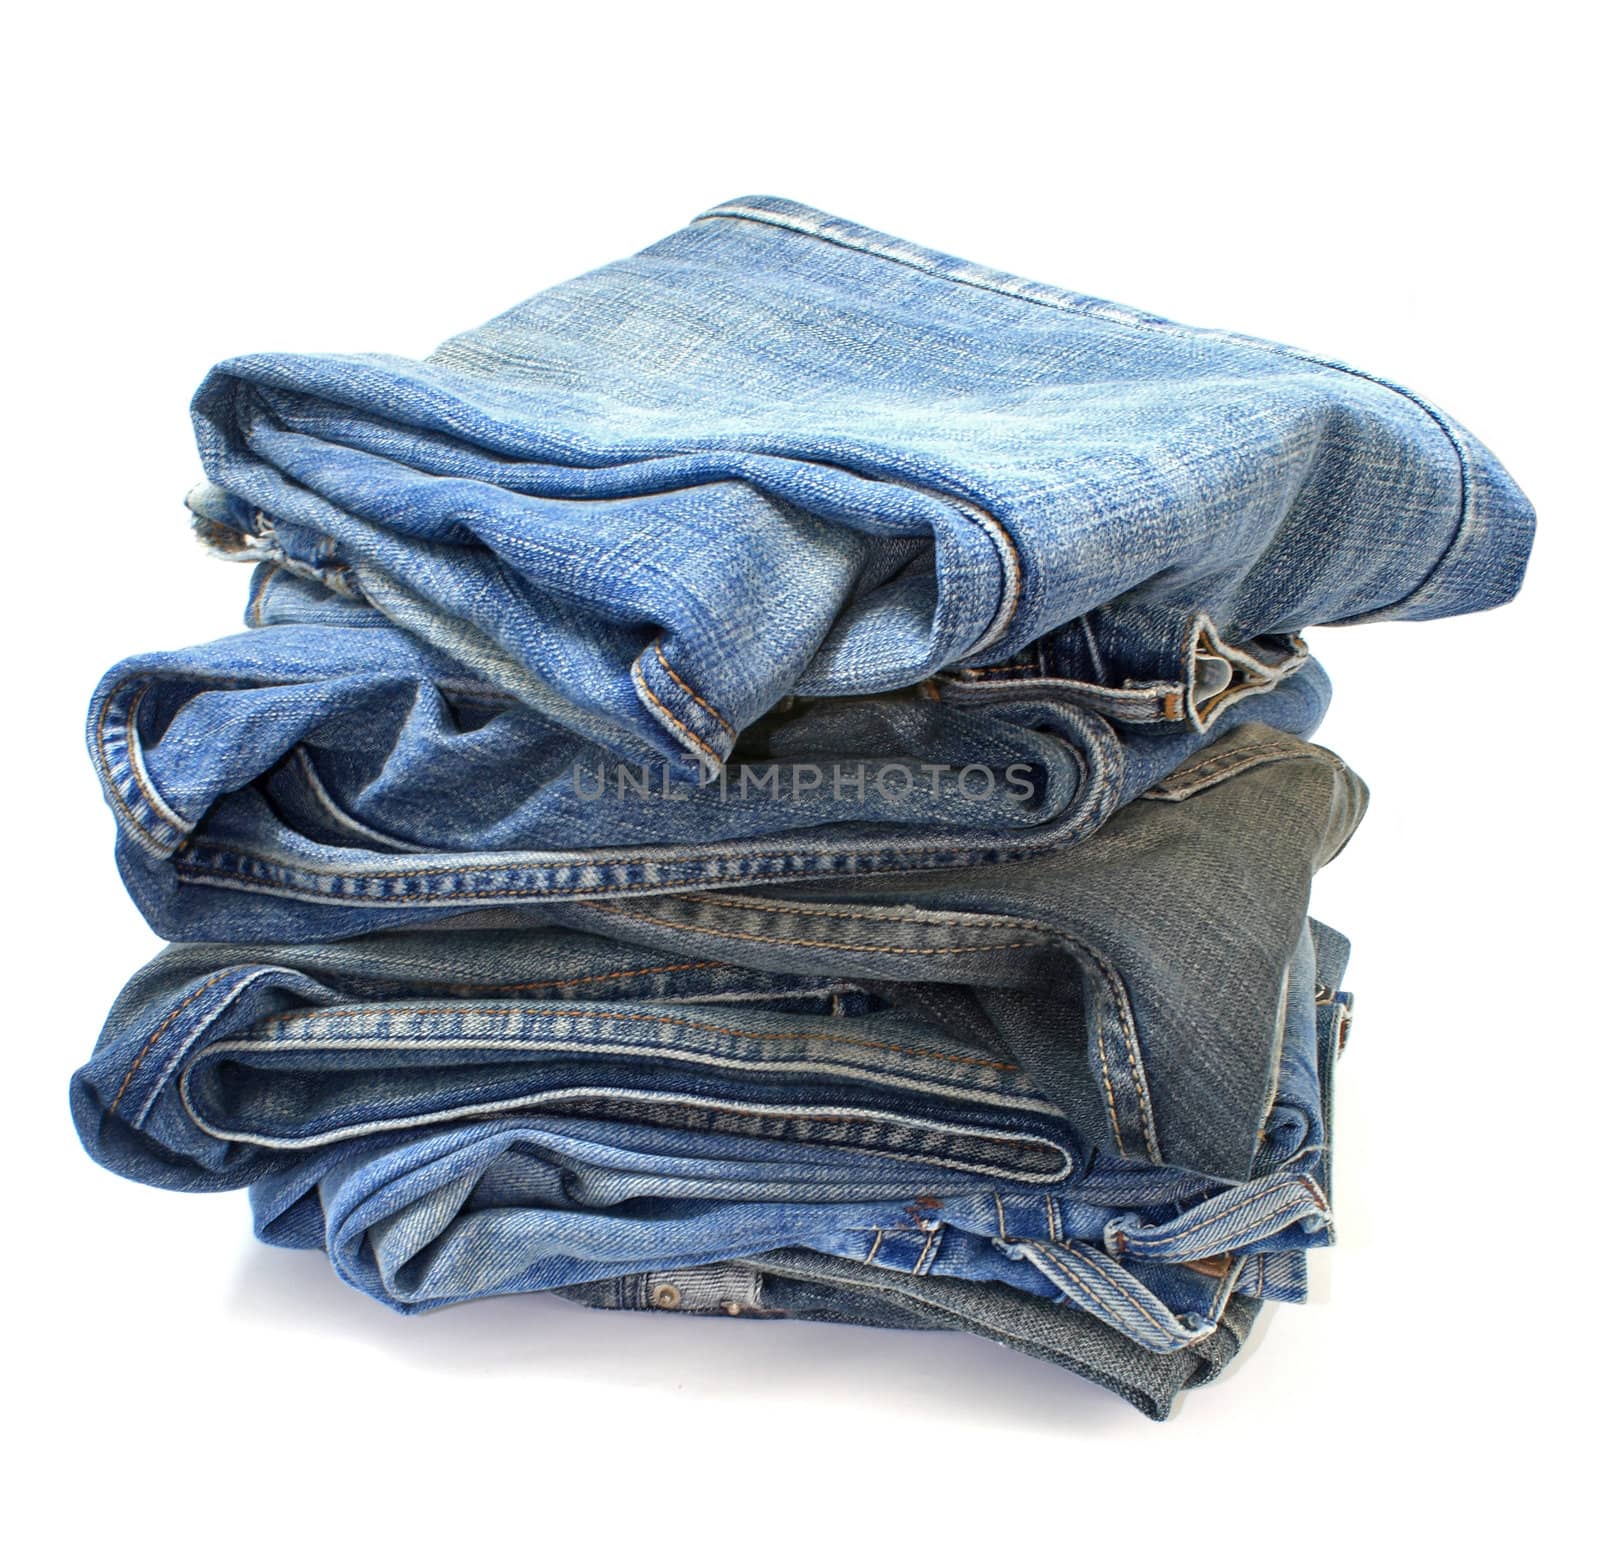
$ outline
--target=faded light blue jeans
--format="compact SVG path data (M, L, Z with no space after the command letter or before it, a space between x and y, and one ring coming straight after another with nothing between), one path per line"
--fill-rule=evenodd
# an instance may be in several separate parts
M1313 735L1330 690L1301 633L1319 625L1461 614L1511 598L1531 545L1532 511L1491 454L1452 418L1401 386L1294 348L1176 323L947 257L780 199L725 204L639 254L544 292L417 362L388 356L247 355L215 368L192 404L205 480L189 497L194 527L217 555L254 564L244 632L207 645L138 653L111 668L92 697L87 730L130 895L171 946L129 982L72 1085L73 1115L88 1152L118 1174L181 1191L247 1189L264 1240L324 1251L345 1281L406 1313L485 1296L554 1289L596 1306L940 1327L992 1336L1105 1384L1156 1417L1232 1358L1262 1302L1304 1299L1307 1254L1332 1238L1331 1077L1350 1025L1343 938L1307 916L1311 881L1359 823L1365 788Z

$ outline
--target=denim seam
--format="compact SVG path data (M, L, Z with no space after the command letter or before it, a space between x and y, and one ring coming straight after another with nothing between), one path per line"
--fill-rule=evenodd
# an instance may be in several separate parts
M235 968L230 967L216 973L182 1000L149 1036L131 1062L107 1110L110 1115L115 1113L135 1075L149 1053L187 1008L218 983L225 979Z
M253 863L291 875L296 874L357 885L368 880L403 878L417 874L436 876L468 872L459 865L416 871L388 871L356 876L333 871L311 870L254 855L213 847L209 850L220 860L231 861L232 867L210 867L179 855L173 865L183 878L224 888L323 905L411 909L436 907L492 899L671 894L671 884L655 880L593 884L496 887L459 891L432 897L374 897L339 894L302 885L255 882L239 866ZM881 861L848 858L849 868L836 867L828 879L840 874L950 870L1027 855L1025 848L981 849L947 861L919 862L928 854L892 855ZM785 851L744 856L752 860L795 859L795 852ZM705 859L688 857L665 861L682 864L701 864ZM735 888L744 882L732 879L727 888Z
M983 1067L1005 1072L1020 1072L1018 1066L994 1059L966 1056L822 1033L795 1031L761 1032L715 1025L674 1016L617 1013L568 1004L549 1008L521 1005L508 1008L476 1006L397 1007L395 1012L407 1016L456 1016L466 1012L491 1015L547 1017L559 1019L668 1025L709 1034L763 1040L801 1039L819 1041L912 1057ZM368 1007L328 1009L274 1016L260 1023L260 1030L275 1029L291 1022L343 1018L373 1018L374 1010ZM462 1038L469 1045L480 1045L478 1041ZM433 1044L422 1042L419 1049Z
M666 673L690 698L712 716L726 731L730 736L736 736L737 731L719 711L694 690L669 664L658 640L652 644L656 656Z
M179 1094L194 1125L212 1138L282 1149L319 1147L326 1143L439 1122L492 1116L516 1110L545 1111L551 1104L574 1100L596 1100L640 1105L655 1104L793 1122L818 1122L834 1124L888 1123L909 1133L943 1135L1008 1149L1022 1155L1046 1156L1066 1163L1047 1178L1033 1173L1022 1177L984 1165L927 1154L910 1153L872 1144L853 1144L848 1147L864 1153L887 1154L970 1173L976 1171L1028 1182L1059 1181L1071 1173L1071 1158L1064 1148L1027 1133L996 1133L902 1113L846 1105L798 1110L782 1105L743 1104L676 1091L628 1089L604 1085L565 1086L536 1097L504 1097L402 1118L385 1117L346 1125L304 1137L223 1130L206 1122L195 1108L189 1086L193 1062L179 1074ZM248 1042L216 1043L208 1052L249 1052ZM351 1042L326 1044L338 1050L361 1050L367 1043Z
M489 1117L511 1111L543 1112L548 1106L576 1100L621 1101L637 1105L663 1104L688 1109L793 1122L816 1122L833 1124L886 1123L918 1135L940 1135L1000 1146L1019 1154L1052 1156L1064 1164L1050 1176L1016 1174L982 1163L914 1151L898 1151L878 1145L852 1144L850 1149L970 1173L976 1172L1029 1182L1059 1181L1071 1173L1072 1161L1066 1150L1032 1135L991 1133L886 1111L844 1106L797 1111L779 1106L742 1105L671 1091L623 1091L607 1086L570 1086L548 1092L535 1101L520 1097L449 1108L425 1115L426 1123ZM263 1148L286 1148L281 1136L220 1130L205 1123L195 1110L188 1085L192 1062L180 1073L178 1092L187 1115L199 1130L218 1141L254 1144ZM293 1143L294 1148L303 1149L417 1127L420 1119L410 1117L347 1125ZM229 1050L246 1044L228 1043Z
M1085 772L1087 796L1078 813L1060 828L1060 833L996 844L965 842L937 849L884 845L875 856L862 851L798 854L795 849L732 853L728 860L741 864L786 860L806 864L822 859L834 873L953 869L1059 849L1097 828L1116 807L1117 794L1103 772L1097 776ZM220 887L327 903L334 893L288 882L295 877L358 886L389 879L413 879L474 872L460 863L364 872L318 869L293 861L201 843L218 861L211 866L195 861L193 844L173 864L181 876L211 881ZM509 897L660 893L662 881L650 880L601 884L520 886L448 892L451 901ZM566 862L536 866L575 869L700 866L720 856L715 850L644 858L560 855ZM1082 732L1113 766L1121 760L1115 736L1107 727L1103 737L1090 728ZM351 905L411 907L428 902L358 896ZM250 865L288 877L269 886L256 885L247 878ZM478 870L503 870L512 865L475 865ZM1070 751L1082 771L1084 764L1079 751ZM172 850L157 845L162 856Z
M420 853L428 851L424 847L396 838L369 826L346 813L334 800L302 743L294 748L295 761L304 773L307 791L312 799L338 827L356 836L403 853Z
M630 677L659 717L665 719L670 726L700 749L712 761L714 770L720 770L724 763L724 757L676 716L655 694L645 681L639 663L635 661L630 670Z
M1161 681L1148 684L1118 687L1054 676L1018 673L1012 665L983 668L959 668L938 681L958 704L973 702L982 708L1003 699L1018 700L1019 696L1004 697L993 693L1022 692L1031 697L1051 694L1123 723L1139 724L1176 721L1183 716L1185 685L1175 681Z
M804 915L834 919L879 922L888 921L937 927L977 929L983 926L970 920L982 914L944 912L913 916L883 908L872 910L852 911L826 906L815 906L800 902L775 902L752 899L735 903L732 909L781 915ZM676 899L722 910L730 905L716 896L698 892L675 893ZM997 945L992 948L1015 947Z
M1020 556L1013 538L996 515L971 500L942 492L937 494L978 523L993 543L998 538L1001 555L1001 570L1004 581L1001 596L989 626L967 652L974 655L983 652L1004 638L1015 619L1021 604L1022 586L1022 569Z
M1286 735L1282 743L1263 740L1242 750L1234 750L1183 766L1148 789L1141 797L1166 802L1180 801L1216 786L1218 782L1243 770L1284 760L1308 760L1342 774L1350 770L1342 760L1326 748L1301 741L1289 742Z
M1244 1204L1237 1203L1202 1220L1177 1230L1168 1230L1146 1239L1141 1239L1130 1249L1129 1235L1120 1229L1116 1233L1122 1255L1130 1255L1136 1260L1163 1261L1159 1254L1211 1225L1222 1222L1252 1206L1247 1198ZM1242 1238L1249 1232L1278 1218L1283 1211L1269 1206L1265 1211L1244 1219L1235 1231L1236 1247L1247 1244ZM1314 1212L1327 1213L1326 1204L1319 1193L1312 1192ZM1312 1185L1309 1178L1299 1177L1298 1181L1310 1189ZM1303 1210L1297 1218L1303 1217L1313 1210ZM1272 1190L1276 1190L1283 1183L1272 1183Z
M1116 1331L1126 1331L1131 1324L1124 1318L1120 1317L1092 1288L1081 1276L1056 1257L1045 1243L1031 1242L1041 1256L1054 1266L1075 1285L1082 1295L1102 1311L1108 1324ZM1165 1326L1130 1296L1129 1303L1144 1316L1160 1332Z
M553 980L516 983L455 983L432 981L426 979L408 980L404 985L470 996L475 993L514 992L529 992L552 988L560 988L653 975L722 967L726 963L715 961L698 961L660 965ZM770 996L810 996L809 990L797 990L793 995L774 994Z
M1047 943L1062 943L1092 961L1104 985L1110 989L1128 1056L1130 1079L1138 1101L1138 1114L1148 1159L1160 1164L1153 1110L1143 1082L1143 1062L1136 1026L1124 984L1114 966L1093 946L1049 925L993 914L996 926L1006 925L1042 934ZM755 935L697 924L681 924L609 902L588 902L587 910L608 912L678 930L765 943L774 942L846 952L927 955L985 952L998 949L1046 947L1036 942L960 947L861 946L767 934ZM1101 1073L1113 1131L1120 1154L1127 1154L1110 1075L1110 1063L1099 1021L1095 1022L1096 1038L1101 1060ZM743 911L749 903L709 900L705 903L720 911ZM925 920L883 913L876 920L904 922L916 926L927 926ZM755 910L782 912L782 907L763 904ZM823 908L810 908L812 915L829 916Z
M628 909L612 903L597 901L584 904L588 910L609 912L671 928L758 943L779 943L805 948L816 948L874 954L909 956L930 956L988 952L1016 948L1048 948L1050 940L1031 940L993 944L921 947L881 945L856 945L783 936L744 933L733 930L711 928L701 925L686 925Z
M912 868L951 869L970 867L975 858L986 860L1019 857L1042 849L1055 850L1067 845L1083 831L1096 829L1114 804L1114 794L1104 786L1092 806L1068 828L1066 837L946 849L883 848L881 862L856 852L838 858L863 872ZM321 870L260 854L251 854L207 844L218 858L258 864L292 874L356 884L385 879L400 879L471 872L471 868L460 863L407 869L372 871L357 874L336 870ZM656 880L599 886L589 885L497 888L453 893L450 899L527 895L565 895L593 891L662 893L662 887ZM619 857L592 860L579 853L564 855L572 860L560 867L589 869L623 867L643 863L657 865L701 865L714 853L702 852L642 860ZM793 848L729 855L733 862L756 862L803 857ZM183 873L208 876L224 882L235 882L237 874L180 859L178 866ZM948 860L924 865L916 860L939 856L940 851L957 854ZM380 904L415 905L413 901L391 901Z
M106 694L95 722L95 750L105 781L105 788L115 807L159 856L167 856L173 846L142 822L123 787L128 778L155 814L180 840L194 829L159 796L144 769L142 757L135 759L137 736L133 718L152 682L132 674L116 682ZM114 757L107 742L114 729L120 736L124 754ZM130 693L126 688L138 683L139 689Z
M142 685L129 700L126 716L126 756L130 772L141 794L154 811L176 829L186 829L186 823L158 795L144 763L136 732L138 712L149 690L149 685Z

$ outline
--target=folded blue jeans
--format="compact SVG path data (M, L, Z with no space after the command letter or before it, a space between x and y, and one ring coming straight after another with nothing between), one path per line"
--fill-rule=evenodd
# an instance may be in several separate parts
M838 698L790 705L748 730L732 762L705 784L683 783L660 758L629 762L524 708L360 606L340 625L287 621L195 648L129 659L107 674L89 712L89 746L118 826L118 861L129 890L156 931L175 940L327 939L509 905L789 880L950 869L1071 847L1193 753L1248 718L1303 737L1314 730L1328 702L1327 680L1315 662L1219 715L1208 729L1115 724L1046 677L1020 672L993 681L933 680L921 696Z
M192 403L205 480L188 503L204 543L255 568L242 634L119 662L95 691L87 730L130 895L172 946L129 982L71 1092L89 1153L120 1174L175 1190L247 1189L263 1240L324 1251L343 1280L405 1313L497 1294L551 1289L596 1306L810 1317L980 1332L1093 1377L1155 1416L1230 1360L1262 1301L1304 1299L1307 1253L1331 1240L1331 1076L1350 1024L1343 939L1307 916L1312 878L1359 824L1366 789L1333 754L1311 745L1329 690L1300 633L1314 625L1454 615L1510 598L1532 543L1532 511L1493 456L1456 421L1402 386L1287 346L1169 321L955 259L786 201L757 196L724 204L641 253L545 291L418 361L375 355L253 354L217 366Z
M997 1283L1076 1305L1157 1353L1188 1347L1213 1331L1237 1284L1327 1241L1328 991L1343 970L1344 941L1304 921L1310 875L1355 825L1365 794L1335 757L1255 724L1236 731L1065 854L901 884L896 905L796 891L782 898L735 891L563 905L486 929L476 920L319 946L184 945L168 950L129 986L73 1091L79 1128L90 1151L114 1170L170 1188L251 1187L260 1234L288 1245L325 1245L343 1277L401 1309L801 1248L917 1275ZM1190 898L1210 941L1205 963L1188 924L1151 897ZM1168 969L1181 954L1193 970L1176 986Z
M1032 1296L995 1284L927 1279L808 1252L787 1250L733 1263L596 1281L556 1291L564 1299L602 1310L636 1310L742 1319L792 1318L878 1328L947 1331L986 1338L1072 1372L1117 1394L1151 1419L1168 1419L1181 1392L1213 1381L1237 1355L1260 1310L1260 1300L1237 1292L1229 1299L1212 1334L1183 1349L1156 1354L1075 1307Z
M954 259L786 200L754 196L721 205L645 251L543 292L417 362L387 355L252 354L222 363L199 389L192 407L207 483L190 498L200 532L221 554L265 564L361 602L550 720L626 756L646 749L690 773L721 767L739 734L786 696L859 696L911 687L946 669L1002 669L1027 657L1129 719L1206 725L1304 654L1294 635L1310 624L1444 616L1501 603L1515 591L1532 537L1531 509L1490 453L1451 418L1402 387L1298 349L1196 328Z

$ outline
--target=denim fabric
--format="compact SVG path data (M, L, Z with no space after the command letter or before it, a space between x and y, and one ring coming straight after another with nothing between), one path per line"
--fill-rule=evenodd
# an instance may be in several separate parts
M791 705L756 724L716 781L687 785L655 756L619 767L609 751L533 713L358 605L345 625L283 622L196 648L127 660L105 677L88 717L90 749L118 824L118 858L127 886L155 930L172 939L322 939L426 920L468 908L823 876L947 868L1069 847L1207 742L1249 717L1301 736L1312 733L1328 702L1327 680L1315 663L1220 714L1208 730L1116 724L1047 681L1014 675L996 683L934 682L922 697L842 698Z
M325 1245L342 1277L402 1310L798 1247L937 1279L996 1282L1077 1305L1157 1353L1186 1348L1212 1332L1243 1278L1266 1294L1261 1259L1274 1256L1292 1284L1294 1258L1327 1241L1329 1210L1322 1109L1330 1053L1318 999L1343 968L1344 941L1304 923L1310 874L1356 824L1364 793L1335 757L1254 724L1184 766L1071 852L899 886L903 900L783 898L736 892L562 905L483 928L480 919L321 946L175 946L130 983L74 1090L85 1146L115 1171L184 1190L251 1186L259 1233L284 1245ZM1190 916L1136 905L1151 892L1189 902Z
M1211 1382L1236 1357L1260 1309L1260 1301L1235 1292L1213 1333L1185 1349L1156 1354L1076 1308L1030 1296L999 1285L930 1280L808 1252L785 1250L734 1263L624 1277L571 1286L556 1292L572 1302L606 1310L640 1310L743 1319L791 1318L881 1328L963 1332L986 1338L1070 1371L1122 1397L1152 1419L1167 1419L1181 1391Z
M731 955L752 966L854 977L901 978L910 964L923 982L957 984L968 996L962 1018L989 1030L999 1049L1074 1119L1083 1147L1239 1182L1255 1156L1280 1045L1284 989L1301 941L1313 873L1343 847L1365 808L1366 788L1333 754L1258 725L1246 725L1197 755L1069 852L927 876L879 877L766 892L686 892L634 901L572 902L545 908L550 917L682 957ZM994 925L1004 925L1011 943L995 946Z
M417 362L386 356L250 355L215 368L192 404L205 480L189 497L196 531L218 555L255 564L243 634L121 661L95 691L87 731L130 895L171 946L129 982L71 1088L74 1119L89 1154L121 1175L179 1191L247 1190L261 1239L325 1252L342 1280L407 1314L483 1296L551 1289L591 1305L811 1318L980 1332L1093 1378L1157 1418L1234 1356L1261 1302L1305 1299L1309 1253L1332 1241L1332 1080L1351 1022L1344 939L1307 916L1312 877L1360 823L1366 789L1333 754L1309 744L1330 692L1300 633L1310 625L1441 616L1498 605L1517 589L1532 537L1532 512L1494 457L1452 419L1400 386L1287 346L1183 325L960 261L778 199L725 204L640 254L549 290Z
M191 500L201 532L222 554L268 563L372 607L550 720L624 752L643 744L688 772L723 764L738 734L785 696L863 695L912 686L949 667L990 668L1029 654L1140 720L1183 720L1198 728L1300 658L1295 633L1311 623L1446 615L1501 603L1516 589L1532 534L1531 510L1494 458L1449 417L1395 384L1278 344L1183 325L944 256L782 199L730 201L645 251L544 292L417 362L384 355L250 355L219 365L195 395L194 419L208 483Z

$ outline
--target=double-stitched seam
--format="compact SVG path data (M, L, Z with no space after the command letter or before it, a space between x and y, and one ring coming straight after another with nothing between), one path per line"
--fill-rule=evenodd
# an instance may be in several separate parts
M314 878L353 882L470 873L485 867L501 869L504 865L464 865L460 863L402 869L363 871L355 874L336 870L321 870L297 863L215 848L218 853ZM569 869L581 869L631 865L700 864L706 862L707 852L702 852L642 858L626 856L595 858L579 853L569 855L574 862L558 866ZM731 855L736 862L758 862L796 857L794 848ZM979 853L1006 856L1024 850L1020 845L979 849ZM895 863L907 856L928 856L927 849L920 854L901 853L890 849L889 856ZM588 885L568 887L550 887L547 893L598 888ZM617 889L651 889L651 881L640 884L621 884ZM970 858L946 865L952 869L970 866ZM514 894L518 891L485 891L476 894ZM188 865L198 871L203 865Z
M1312 1197L1320 1212L1331 1215L1331 1206L1326 1196L1315 1179L1307 1175L1302 1175L1296 1179L1305 1187Z
M723 756L691 729L658 698L645 681L637 661L632 665L631 676L637 688L648 700L664 719L710 758L717 770L725 763Z
M1092 805L1063 828L1062 835L961 848L962 855L946 862L947 849L884 848L877 858L852 854L846 859L857 872L959 869L978 861L990 862L1030 856L1042 850L1055 850L1099 826L1116 805L1116 794L1109 784L1102 783ZM314 868L302 863L212 846L211 851L234 864L227 869L179 859L176 866L190 877L215 880L241 890L248 887L237 882L250 876L237 865L258 865L270 871L357 886L373 881L455 875L504 869L507 865L465 865L461 863L354 872ZM535 894L553 896L606 891L611 894L660 893L660 881L646 880L617 884L490 888L452 892L452 899L488 899ZM595 857L584 854L568 855L571 861L557 866L570 870L623 866L657 868L669 865L704 865L709 852L655 854L642 846L629 855ZM794 848L734 854L733 861L742 864L796 859ZM814 877L833 878L840 870L811 871ZM1115 751L1116 740L1108 732L1103 743L1108 751ZM1082 773L1085 765L1079 752L1068 748ZM410 905L415 903L386 901L381 904ZM281 888L274 893L285 894L294 887ZM359 896L351 904L369 904Z
M972 654L982 653L1002 639L1014 620L1021 601L1022 569L1020 555L1012 537L997 516L972 498L901 478L890 477L888 482L929 496L952 507L979 526L1001 553L1002 588L1000 601L979 638L966 652ZM847 469L847 474L860 475L844 466L832 466ZM880 476L866 475L868 479L879 480Z
M806 948L819 948L873 954L928 956L980 953L1015 948L1041 948L1047 946L1047 941L1033 940L981 945L920 947L885 945L854 945L789 937L775 938L771 936L683 923L600 901L588 903L588 909L622 915L634 921L647 922L674 929L718 937L771 944L775 942Z
M176 1005L140 1048L130 1064L108 1109L108 1115L115 1113L136 1073L158 1041L174 1024L186 1009L213 987L235 971L237 967L229 967L215 974Z
M1041 1254L1067 1277L1091 1300L1103 1311L1114 1326L1122 1327L1125 1321L1115 1310L1099 1297L1081 1275L1075 1272L1044 1243L1034 1242ZM1153 1312L1128 1291L1120 1291L1124 1299L1158 1330L1166 1328L1169 1324ZM1070 1242L1063 1244L1065 1248L1070 1248Z
M943 927L981 931L985 925L980 919L991 914L970 913L961 915L932 913L916 915L888 908L855 911L798 903L745 900L730 902L703 892L675 893L676 900L710 906L720 911L740 911L761 912L776 915L795 915L875 922L895 922L937 928ZM1010 919L993 914L996 920L1009 923Z
M385 1118L375 1122L335 1129L310 1137L322 1143L411 1127L422 1121L435 1122L456 1118L488 1117L509 1111L541 1111L550 1103L596 1102L621 1109L671 1108L761 1118L786 1123L822 1123L844 1128L854 1124L887 1122L921 1140L935 1135L945 1140L1002 1146L1011 1153L1042 1155L1058 1160L1067 1158L1059 1147L1033 1141L1030 1137L945 1125L895 1112L878 1112L867 1108L842 1106L829 1111L796 1111L782 1107L739 1106L725 1100L668 1092L651 1092L592 1085L560 1088L534 1097L524 1096L474 1103L418 1115ZM185 1110L196 1126L215 1139L283 1146L286 1141L279 1136L224 1132L209 1126L195 1111L188 1087L193 1063L184 1068L179 1090ZM974 1162L947 1155L913 1153L880 1143L853 1146L865 1152L970 1170ZM1001 1169L985 1162L976 1167L992 1175ZM297 1148L306 1146L303 1138L287 1141Z
M244 870L212 867L179 856L173 866L188 880L217 882L227 888L337 906L366 907L427 908L444 903L494 899L583 895L603 891L608 895L653 895L670 893L662 881L650 880L597 886L593 884L501 887L454 891L443 897L402 898L336 894L306 886L257 882ZM296 866L273 863L269 866L324 879L345 881L407 877L408 871L387 871L354 877L331 871L304 870ZM896 859L859 868L858 872L896 871L913 867L919 869L956 869L971 866L971 859L927 865ZM988 862L1020 856L1015 850L998 850ZM431 874L472 872L458 867L416 872ZM789 859L791 852L750 856ZM667 861L694 864L699 859L686 858ZM243 860L246 855L232 854Z
M1305 758L1306 746L1264 742L1212 756L1202 761L1182 766L1161 782L1153 785L1155 789L1185 791L1199 779L1227 774L1241 765L1273 759Z
M997 922L1041 933L1049 940L1068 944L1093 962L1111 993L1129 1059L1129 1076L1138 1100L1141 1129L1148 1157L1159 1162L1153 1111L1142 1077L1143 1068L1132 1013L1121 978L1099 952L1081 940L1042 925L997 915ZM776 942L846 952L910 955L936 955L983 952L1002 949L1042 947L1036 942L975 946L919 948L892 946L860 946L784 937ZM765 943L774 943L774 936L748 934L696 924L685 924L604 902L591 902L589 908L684 931ZM1119 1153L1127 1154L1110 1076L1109 1061L1099 1021L1095 1022L1096 1040L1101 1062L1102 1081ZM704 904L726 912L746 909L746 903L731 902L724 906L713 898L701 898ZM879 919L928 926L926 918L886 915ZM828 916L826 909L812 908L812 915ZM760 910L782 910L764 905Z
M697 704L717 721L731 737L736 736L737 730L717 709L694 690L671 666L665 656L658 639L653 645L655 654L662 667L671 679Z
M95 737L95 754L114 804L129 824L159 852L167 851L167 844L147 827L134 811L122 791L122 786L106 745L107 723L113 708L126 687L141 680L145 682L134 695L127 710L118 712L118 721L123 730L127 753L126 764L136 786L157 815L182 835L192 828L147 786L141 762L132 758L136 727L132 720L150 684L148 676L134 674L117 681L106 694L96 720Z
M726 963L713 961L697 961L654 966L561 979L516 983L451 983L417 979L409 984L442 991L461 991L466 994L500 992L536 991L685 971L722 968ZM788 995L775 992L770 996L810 996L809 990L796 990Z
M1135 1260L1162 1261L1162 1254L1174 1244L1198 1233L1202 1228L1228 1216L1223 1214L1181 1231L1132 1244L1127 1234L1119 1231L1119 1241L1124 1255L1131 1254ZM1243 1220L1233 1231L1230 1246L1223 1251L1237 1251L1248 1244L1256 1230L1281 1219L1281 1211L1269 1210ZM1303 1211L1297 1218L1310 1211Z
M579 1006L564 1005L553 1008L518 1006L510 1008L476 1008L473 1013L510 1019L531 1016L582 1021L586 1020L673 1026L705 1033L759 1040L796 1039L829 1043L917 1058L926 1058L1014 1073L1018 1066L991 1059L867 1041L832 1034L797 1031L761 1032L720 1026L669 1016L596 1011ZM261 1022L261 1029L272 1029L291 1023L348 1018L372 1018L372 1008L351 1007L273 1016ZM462 1005L451 1006L397 1007L392 1012L394 1016L461 1016Z
M181 817L157 794L145 768L137 738L137 715L150 688L149 682L142 684L130 699L125 717L126 758L129 771L142 796L155 812L170 823L179 822L174 829L182 829Z
M991 623L971 650L975 653L983 651L1002 639L1014 621L1021 602L1022 565L1018 549L1006 528L994 514L969 500L938 493L977 522L993 542L997 539L1002 549L1002 570L1004 582L1000 604Z
M928 1232L921 1252L912 1271L913 1275L921 1275L932 1253L939 1235L937 1228Z
M1158 1328L1166 1325L1163 1315L1170 1319L1174 1316L1169 1312L1162 1312L1159 1307L1154 1311L1131 1291L1119 1288L1119 1292L1125 1300ZM1047 1246L1042 1246L1043 1254L1065 1272L1069 1271L1065 1262ZM1061 1243L1063 1255L1079 1255L1070 1239ZM1129 1275L1130 1282L1142 1290L1133 1276ZM1153 1301L1155 1297L1144 1290L1145 1295Z
M1140 1252L1152 1251L1186 1238L1211 1225L1247 1210L1252 1206L1248 1195L1243 1202L1237 1202L1181 1229L1170 1230L1139 1240ZM1310 1177L1302 1175L1292 1180L1306 1189L1318 1213L1329 1213L1327 1201ZM1240 1233L1271 1221L1282 1211L1268 1207L1267 1211L1247 1220L1239 1227ZM1289 1183L1275 1182L1262 1188L1257 1197L1268 1197ZM1123 1242L1126 1251L1127 1241L1124 1235Z

